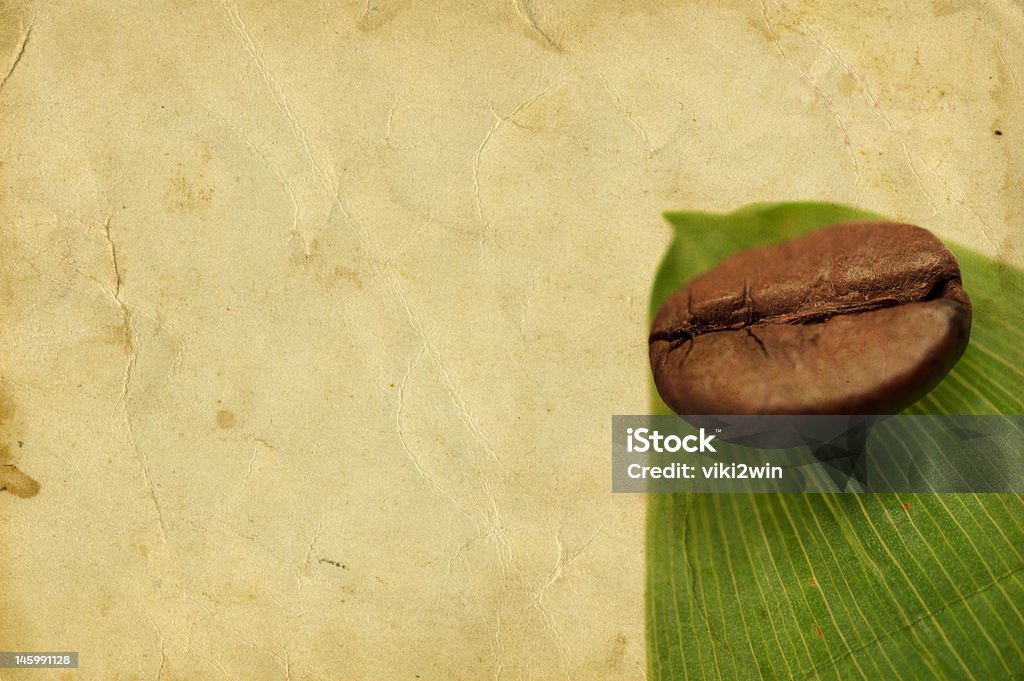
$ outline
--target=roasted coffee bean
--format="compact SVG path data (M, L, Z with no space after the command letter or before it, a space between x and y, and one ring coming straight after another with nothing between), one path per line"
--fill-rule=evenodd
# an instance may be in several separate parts
M931 232L908 224L863 222L834 225L777 245L736 253L668 297L655 316L649 340L649 352L656 386L665 403L679 414L884 414L901 411L931 390L953 367L969 343L972 304L961 286L960 268L954 256Z

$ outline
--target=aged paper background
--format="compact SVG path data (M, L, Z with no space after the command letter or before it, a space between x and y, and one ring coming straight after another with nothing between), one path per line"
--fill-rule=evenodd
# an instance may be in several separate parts
M0 488L0 650L80 650L77 672L0 671L0 679L638 679L644 676L642 497L610 495L610 416L647 411L646 306L653 270L670 237L660 211L685 208L727 210L758 200L813 199L847 202L928 226L942 236L1021 263L1024 12L1015 2L676 2L478 3L371 0L341 3L105 2L0 2Z

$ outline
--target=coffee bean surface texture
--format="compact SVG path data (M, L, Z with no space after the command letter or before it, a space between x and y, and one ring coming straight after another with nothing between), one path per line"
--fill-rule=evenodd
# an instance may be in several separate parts
M969 341L972 313L970 299L962 287L959 266L953 254L929 231L906 223L860 222L830 226L777 245L739 252L694 279L667 298L655 315L648 344L655 385L664 402L678 414L883 414L900 412L936 386L958 361Z

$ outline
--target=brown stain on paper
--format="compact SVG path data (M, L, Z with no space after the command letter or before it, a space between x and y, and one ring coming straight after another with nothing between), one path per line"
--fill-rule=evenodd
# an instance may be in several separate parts
M30 498L36 496L40 489L39 483L19 469L15 464L11 463L10 443L14 438L11 427L15 411L14 402L0 385L0 492L6 491L19 498Z
M9 205L9 198L13 193L15 183L9 173L9 166L6 157L0 168L0 236L0 322L0 337L17 323L20 315L15 304L15 268L11 267L17 256L17 245L14 222L15 209ZM11 651L23 649L20 645L25 639L25 627L19 611L11 597L15 590L8 586L14 582L10 567L13 561L7 550L11 545L11 515L15 506L9 494L0 491L0 650ZM13 476L10 445L17 441L11 430L16 405L0 382L0 477L0 486L7 487L3 481L9 475ZM13 54L12 50L22 37L23 18L19 3L0 1L0 14L5 18L0 24L0 48L3 54ZM0 381L3 377L3 357L0 355ZM14 486L22 491L24 483L15 482ZM10 109L5 109L2 115L7 116ZM12 73L8 73L3 79L7 81Z
M98 325L96 333L90 335L90 339L108 345L119 348L126 357L132 354L131 336L126 333L126 326L117 324L104 324Z
M179 211L190 211L207 208L212 204L214 188L201 185L202 175L195 181L180 169L171 178L168 199L172 207Z
M197 153L200 163L197 169L179 162L169 181L170 186L166 193L167 200L171 208L180 212L189 212L209 208L212 204L214 196L214 187L209 184L206 178L205 169L209 167L213 155L208 148L202 147Z
M12 421L15 410L14 404L0 385L0 436L4 436L8 435L8 424ZM6 446L2 446L2 450L0 450L0 463L5 463L7 453Z
M366 0L365 4L361 10L357 18L356 23L358 30L364 33L369 33L378 30L391 21L399 12L400 8L393 2L389 2L385 0Z
M5 587L13 581L9 571L12 560L5 550L13 543L10 539L10 516L13 506L9 495L21 498L29 498L37 494L40 487L38 483L20 470L12 462L11 443L17 443L14 425L16 405L1 382L0 385L0 491L0 524L0 650L12 651L25 649L24 644L27 633L18 610L14 608L9 593Z
M613 638L610 648L606 663L609 670L617 670L621 668L625 660L628 644L628 639L624 633L619 633Z
M22 498L30 498L36 496L40 489L39 483L27 475L20 471L17 467L12 464L2 464L0 467L0 491L7 491L16 496Z
M217 411L216 419L218 427L221 429L230 429L235 425L236 421L235 415L231 410L222 409Z

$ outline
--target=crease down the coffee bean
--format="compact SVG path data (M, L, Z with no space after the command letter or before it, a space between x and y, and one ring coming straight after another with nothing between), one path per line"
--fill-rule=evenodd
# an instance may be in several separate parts
M772 324L805 325L823 322L840 315L855 315L895 306L923 302L927 302L948 296L947 291L951 285L962 287L961 278L955 277L941 280L930 289L927 294L916 300L902 300L893 297L877 299L860 304L839 308L812 311L800 314L788 313L765 316L753 321L752 300L749 296L749 283L745 286L743 308L746 312L746 320L741 323L714 325L693 324L687 329L679 328L653 333L649 336L649 342L666 341L674 346L680 342L687 342L700 335L724 331L736 331L750 328L754 326ZM688 292L688 313L692 315L692 292Z

